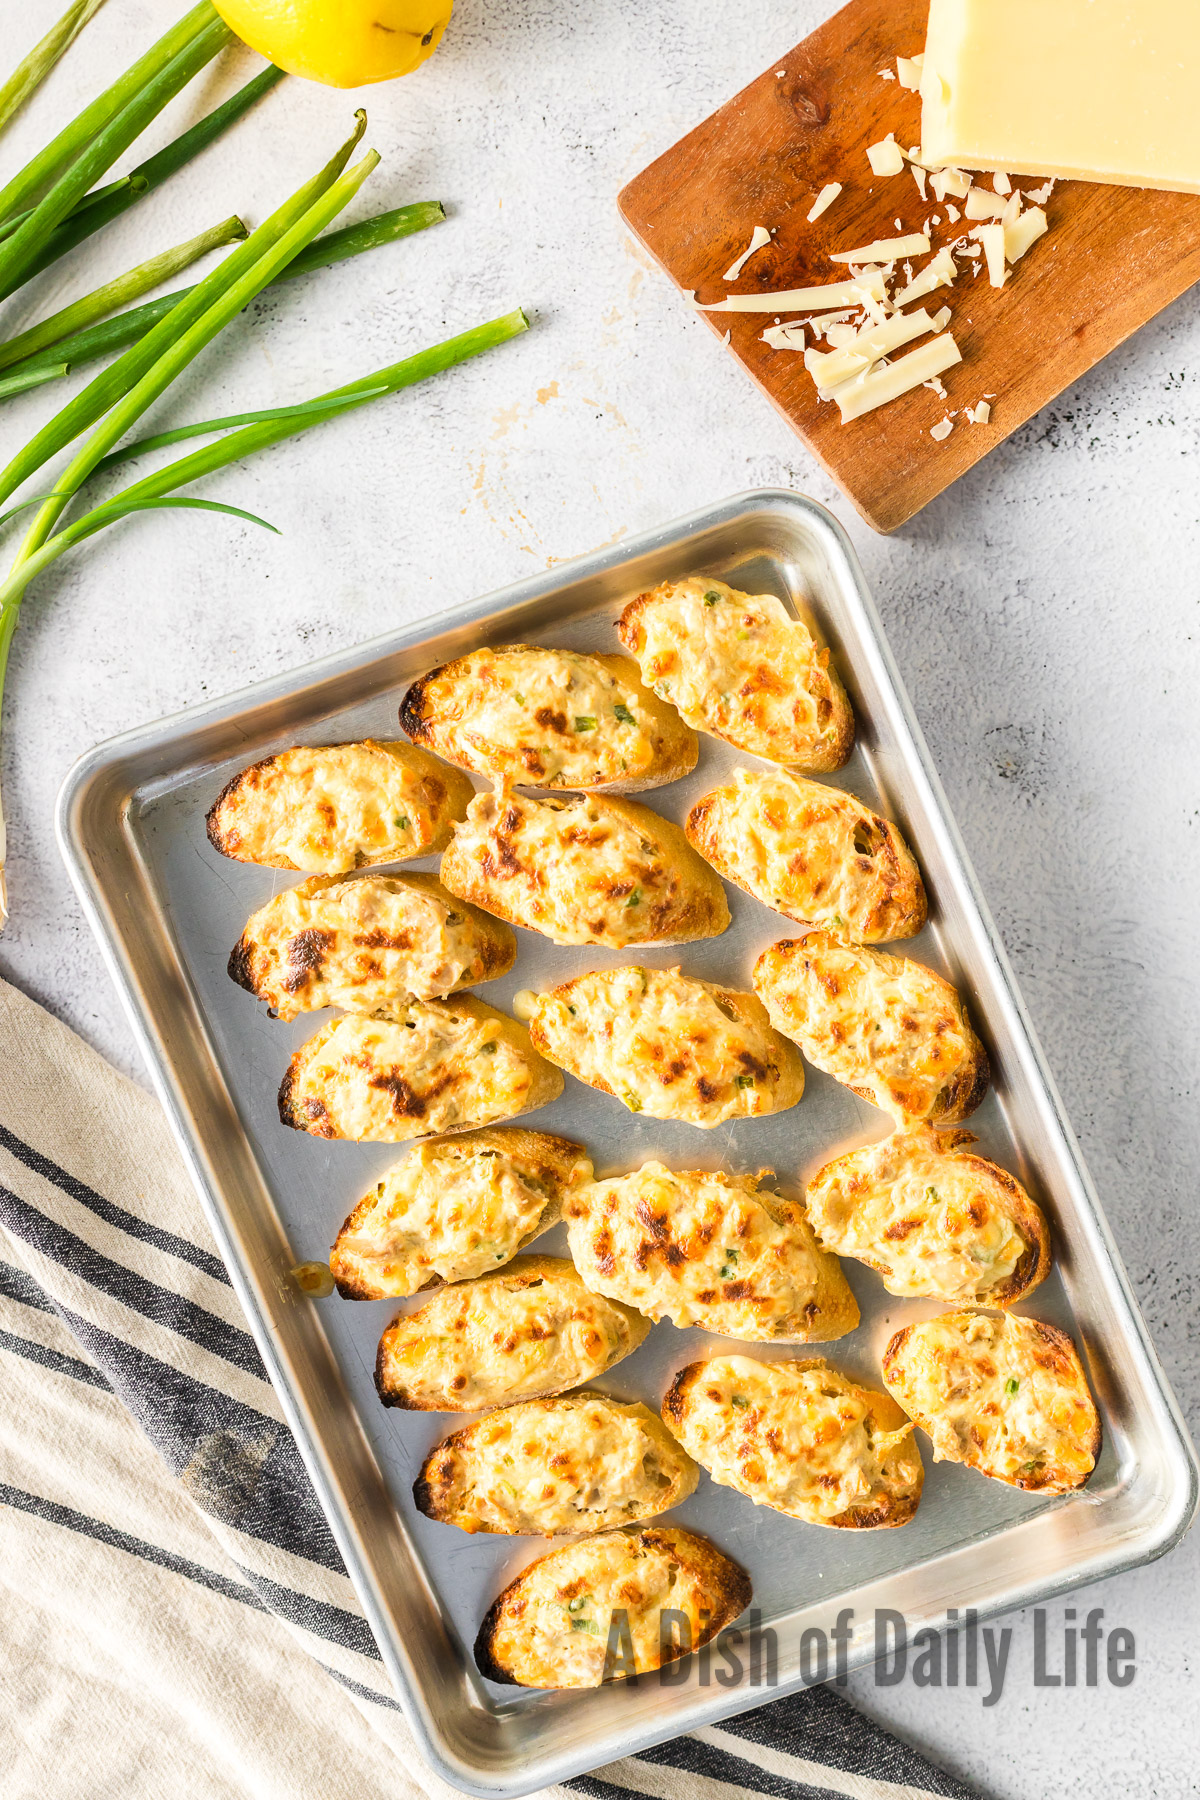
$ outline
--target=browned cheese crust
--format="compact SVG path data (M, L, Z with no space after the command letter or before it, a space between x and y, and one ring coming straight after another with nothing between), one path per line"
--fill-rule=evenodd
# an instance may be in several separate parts
M932 1297L948 1303L1008 1307L1029 1294L1048 1275L1052 1263L1049 1228L1039 1207L1008 1171L959 1147L974 1141L968 1132L938 1132L920 1125L830 1161L813 1178L806 1189L806 1212L820 1242L835 1254L856 1257L878 1271L888 1292L903 1297Z
M824 928L849 941L878 942L914 936L926 922L926 898L919 870L898 828L848 793L781 771L736 770L730 780L702 797L692 808L686 822L687 838L718 872L769 907L804 924Z
M692 1456L722 1485L732 1487L757 1503L808 1523L843 1529L864 1530L902 1526L914 1516L922 1494L924 1469L908 1418L890 1395L862 1386L818 1359L763 1362L740 1354L691 1363L677 1373L663 1401L663 1418Z
M675 711L642 685L636 664L627 657L520 645L484 647L429 672L407 690L399 714L403 731L450 762L503 783L540 787L633 791L662 785L690 772L698 759L698 740Z
M415 1312L399 1315L381 1337L376 1366L376 1386L383 1404L408 1410L469 1412L557 1394L596 1378L637 1348L649 1331L649 1323L632 1310L588 1292L570 1261L546 1256L520 1256L493 1274L439 1289Z
M903 1123L923 1120L951 1124L962 1120L981 1103L989 1080L989 1061L954 987L923 964L864 947L846 945L827 933L813 932L800 939L782 941L765 951L754 966L754 986L776 1028L800 1046L809 1061Z
M207 814L207 835L215 850L235 860L308 873L333 875L439 852L449 840L453 823L463 818L474 789L465 777L411 743L368 741L328 746L297 746L249 766L230 781Z
M443 856L440 877L451 892L506 921L535 930L562 945L592 944L613 947L674 944L719 935L731 918L720 879L691 847L679 827L639 803L607 795L583 794L564 799L523 796L507 790L477 796Z
M693 1649L711 1640L747 1608L753 1593L747 1573L703 1537L678 1529L655 1526L583 1539L553 1551L527 1567L497 1598L483 1621L474 1649L480 1672L493 1681L536 1688L585 1688L599 1686L613 1674L605 1664L613 1614L621 1608L628 1624L636 1674L649 1673L682 1654L661 1621L663 1612L684 1613L689 1627L688 1643Z
M1101 1423L1076 1350L1069 1336L1054 1326L1013 1313L958 1312L906 1326L893 1336L883 1356L883 1375L888 1388L907 1413L932 1438L935 1460L958 1461L1010 1486L1042 1493L1066 1493L1083 1486L1092 1472L1101 1449Z

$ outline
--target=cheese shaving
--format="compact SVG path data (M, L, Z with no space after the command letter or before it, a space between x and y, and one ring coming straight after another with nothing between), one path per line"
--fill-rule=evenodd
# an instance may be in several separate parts
M927 180L926 171L917 164L910 164L910 170L923 202L927 200L926 182Z
M902 87L911 91L919 90L924 61L923 53L912 58L896 57L897 79Z
M971 424L985 424L990 421L991 411L990 405L986 400L981 400L974 407L965 408L965 415Z
M998 222L977 227L977 234L985 255L990 285L995 288L1002 288L1010 273L1005 266L1005 227Z
M788 349L799 352L804 351L806 344L806 333L804 321L794 321L784 325L768 327L761 335L762 340L777 349Z
M1058 178L1051 177L1040 189L1027 189L1025 198L1036 205L1044 206L1049 199Z
M828 390L873 364L891 351L920 336L935 331L935 323L925 309L909 314L894 314L881 325L873 325L855 334L845 345L827 353L810 350L805 353L805 365L819 388Z
M1020 259L1038 238L1047 233L1048 227L1045 213L1040 208L1034 207L1027 210L1012 224L1003 224L1005 257L1010 264Z
M890 177L903 171L904 159L901 148L895 143L894 134L889 133L884 139L868 147L866 154L874 175L881 177Z
M949 247L944 247L892 299L892 307L899 308L934 291L940 287L951 285L957 279L958 269Z
M879 240L853 250L830 253L830 261L859 264L888 262L904 256L928 252L931 246L928 238L922 232L896 238Z
M940 398L946 398L946 390L943 383L936 377L921 384L934 393Z
M960 210L951 203L947 203L946 209L948 220L952 223L956 223L960 218Z
M851 305L861 305L869 297L881 302L887 296L882 276L873 272L853 280L753 295L732 295L719 302L706 305L697 304L698 310L728 312L757 312L774 313L830 310Z
M937 332L942 331L951 319L952 313L949 307L943 306L932 318L932 331Z
M825 185L821 190L807 216L807 221L811 223L816 221L829 207L842 191L842 184L835 182Z
M971 190L971 177L953 166L932 171L930 183L935 197L939 202L944 201L947 195L957 199L965 199Z
M894 72L887 69L877 72L879 77L890 81L896 79Z
M843 423L853 420L903 395L962 360L960 351L951 334L945 333L891 364L879 365L839 386L831 396L838 404Z
M935 440L940 442L945 440L954 429L952 421L948 417L943 419L938 423L930 428L929 435Z
M754 254L771 242L769 229L757 224L753 229L749 245L727 270L722 278L726 283L732 283L739 278L746 263Z
M1007 204L1003 199L980 188L972 187L966 196L965 213L967 218L973 220L984 220L1001 217L1005 210Z
M997 194L1007 196L1013 191L1009 175L1003 171L994 171L993 176L993 188Z

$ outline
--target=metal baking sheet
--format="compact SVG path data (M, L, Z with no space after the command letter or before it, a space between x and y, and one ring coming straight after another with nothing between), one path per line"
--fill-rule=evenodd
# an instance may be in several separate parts
M800 1634L855 1608L851 1666L871 1660L874 1607L895 1607L916 1627L944 1623L946 1606L975 1606L987 1617L1163 1554L1187 1528L1197 1501L1196 1457L1152 1349L845 534L821 506L787 491L744 495L381 640L113 740L80 760L60 795L60 840L384 1657L426 1756L449 1783L477 1795L517 1796L767 1700L801 1684ZM859 741L851 762L832 779L899 820L930 889L931 924L902 949L948 974L963 992L992 1059L993 1089L970 1123L984 1151L1024 1180L1052 1218L1058 1270L1023 1309L1065 1327L1080 1345L1104 1420L1104 1454L1085 1491L1062 1499L1024 1495L959 1466L931 1464L918 1517L900 1531L838 1532L791 1521L708 1480L670 1518L706 1533L749 1570L763 1622L779 1635L778 1686L706 1686L695 1668L678 1688L651 1679L584 1692L531 1692L493 1686L477 1675L470 1648L489 1601L545 1541L468 1536L416 1514L410 1486L426 1450L462 1418L385 1411L371 1380L379 1333L402 1303L298 1300L285 1272L297 1260L324 1257L343 1216L403 1147L322 1142L280 1126L275 1095L292 1051L322 1022L318 1015L281 1025L227 978L226 960L248 914L293 877L224 860L207 845L203 815L226 781L245 764L294 743L395 735L399 696L416 674L485 640L614 649L613 619L624 601L646 587L696 571L721 576L742 590L773 592L812 619L831 646L856 708ZM788 1192L833 1153L886 1134L885 1116L811 1068L804 1100L788 1112L707 1132L637 1116L568 1077L562 1098L521 1122L581 1138L604 1175L655 1156L681 1167L773 1168ZM480 990L494 1005L592 966L640 959L748 989L755 954L794 927L732 888L733 925L721 938L660 952L559 949L522 930L515 971ZM943 1309L890 1297L870 1270L844 1263L864 1316L855 1334L819 1350L838 1366L878 1385L881 1348L898 1324ZM597 1385L656 1407L674 1369L726 1340L664 1324ZM638 798L674 820L739 757L705 737L694 775ZM753 1346L756 1356L797 1355L795 1347ZM536 1247L565 1254L562 1228Z

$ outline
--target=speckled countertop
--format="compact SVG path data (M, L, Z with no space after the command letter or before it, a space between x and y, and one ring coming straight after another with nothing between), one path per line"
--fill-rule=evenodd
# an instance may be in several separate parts
M326 426L210 483L207 493L267 515L283 536L206 515L141 516L64 562L30 594L11 663L3 745L13 919L0 942L0 970L141 1079L131 1035L54 848L53 798L74 757L111 734L373 635L750 486L789 485L826 502L849 529L1165 1366L1195 1431L1200 1423L1197 1158L1200 979L1195 949L1200 856L1200 295L1184 297L891 539L873 536L621 226L614 195L649 160L790 47L832 9L822 0L762 0L738 10L710 0L553 6L542 0L460 0L440 53L415 79L353 97L288 81L208 155L7 309L4 332L236 209L255 222L341 139L359 97L384 160L356 212L440 197L451 221L415 239L279 291L232 328L152 417L164 425L306 396L522 303L536 322L529 336L435 383ZM1130 1689L1034 1690L1030 1620L1018 1618L1004 1699L985 1710L976 1691L874 1687L869 1673L851 1678L854 1699L997 1800L1193 1794L1200 1632L1200 1534L1163 1561L1088 1591L1085 1601L1136 1632L1138 1675ZM6 165L33 148L175 17L174 0L124 0L106 9L3 145ZM226 94L254 63L227 58L158 124L158 143ZM55 389L6 404L0 422L3 457L53 410ZM26 0L23 41L57 16L61 0Z

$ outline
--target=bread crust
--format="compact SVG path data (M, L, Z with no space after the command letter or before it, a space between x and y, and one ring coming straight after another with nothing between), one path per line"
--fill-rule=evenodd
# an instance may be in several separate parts
M565 1200L564 1213L572 1257L586 1285L657 1319L667 1318L680 1328L695 1326L742 1341L825 1342L842 1336L859 1325L859 1308L836 1259L819 1248L802 1207L770 1189L759 1191L759 1177L690 1170L674 1171L653 1160L625 1176L579 1186Z
M536 930L559 945L669 945L719 935L731 920L722 884L677 826L643 805L607 794L578 794L565 799L521 796L509 789L477 796L441 860L441 880L452 893L513 924Z
M392 1167L348 1215L330 1252L329 1265L340 1295L351 1300L398 1298L493 1271L558 1222L565 1194L592 1179L592 1163L582 1146L564 1137L505 1125L425 1140Z
M918 1121L957 1123L974 1111L985 1095L989 1078L988 1057L953 986L923 964L866 947L846 945L828 933L811 932L799 939L782 940L763 953L755 964L753 982L775 1028L801 1046L808 1060L903 1124Z
M694 1362L678 1371L663 1400L663 1419L692 1456L722 1485L732 1487L755 1502L808 1523L842 1529L862 1530L899 1527L916 1515L925 1473L907 1416L889 1394L862 1386L817 1358L766 1363L735 1354ZM868 1485L867 1498L860 1497L862 1482Z
M954 1312L907 1326L895 1333L883 1354L884 1383L907 1413L932 1438L935 1460L958 1461L1010 1486L1033 1492L1068 1493L1086 1484L1101 1451L1101 1422L1072 1339L1056 1327L1015 1313Z
M700 1471L659 1419L641 1402L623 1403L593 1391L585 1391L500 1409L447 1437L428 1454L413 1489L415 1503L423 1515L473 1533L578 1537L651 1519L681 1503L694 1491Z
M878 1271L888 1292L902 1297L923 1296L948 1302L1006 1308L1026 1297L1049 1274L1052 1263L1049 1227L1041 1210L1009 1172L961 1147L974 1141L967 1131L936 1132L920 1125L828 1162L808 1184L805 1197L808 1216L821 1245L839 1255L853 1256Z
M206 816L207 837L215 850L234 860L306 873L334 875L438 852L448 843L454 822L463 818L474 790L467 779L418 746L404 742L369 740L325 746L296 746L250 765L228 781Z
M631 1309L588 1292L569 1260L522 1254L494 1273L440 1289L415 1312L399 1315L381 1336L376 1363L376 1387L383 1405L416 1411L474 1412L519 1401L547 1398L598 1377L638 1347L649 1331L649 1323Z
M503 923L456 898L430 873L315 876L278 895L252 915L230 957L227 972L236 983L267 1004L272 1016L289 1021L304 1012L335 1005L349 1011L374 1012L406 998L435 999L506 974L516 960L516 935Z
M399 1142L496 1123L546 1105L562 1092L562 1075L535 1051L524 1026L471 994L465 992L443 1000L419 1001L372 1015L349 1015L327 1024L294 1053L278 1093L281 1123L326 1139Z
M519 644L481 648L428 672L408 688L400 707L400 725L409 737L456 765L500 782L543 788L604 789L627 794L671 782L690 772L698 758L698 740L675 710L642 685L636 663L625 656L564 651Z
M678 709L688 724L771 762L825 773L843 766L852 751L855 730L852 708L827 650L819 645L806 625L771 595L750 596L716 579L695 577L661 585L636 597L625 608L616 627L622 643L637 660L647 685Z
M524 1569L496 1598L484 1619L475 1644L475 1659L483 1676L498 1683L542 1688L593 1687L603 1684L612 1610L619 1606L627 1616L636 1674L649 1673L683 1653L674 1643L663 1643L662 1612L683 1612L688 1619L692 1649L710 1641L745 1610L752 1598L752 1585L745 1571L706 1539L678 1528L652 1526L583 1539L549 1553ZM564 1623L555 1630L547 1621L561 1617Z
M706 793L691 809L686 822L687 839L718 873L778 912L805 925L828 929L847 941L871 943L911 937L922 929L928 907L919 869L898 828L850 794L783 771L755 771L738 768L730 781Z

